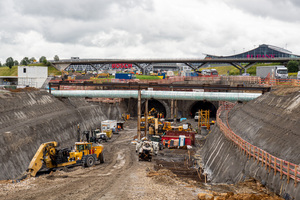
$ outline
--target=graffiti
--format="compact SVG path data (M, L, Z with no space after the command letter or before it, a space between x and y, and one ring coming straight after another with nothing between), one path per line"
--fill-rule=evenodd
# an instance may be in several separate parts
M132 64L124 63L120 63L116 64L112 64L112 68L116 69L123 68L127 69L128 68L132 68Z

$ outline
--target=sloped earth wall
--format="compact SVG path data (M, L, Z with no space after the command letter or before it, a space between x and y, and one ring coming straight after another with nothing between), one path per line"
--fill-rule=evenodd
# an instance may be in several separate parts
M41 143L52 141L57 141L62 148L72 146L76 140L77 136L77 124L80 124L81 132L85 130L89 130L93 128L99 127L101 121L108 119L119 119L121 115L123 106L111 104L103 104L95 105L88 103L83 99L67 98L69 99L57 99L46 92L35 91L26 93L0 93L0 154L1 158L0 167L0 179L14 179L23 173L27 168L31 160Z
M229 125L234 132L245 140L258 147L279 158L296 164L300 164L300 94L299 92L284 96L277 96L273 94L266 94L246 104L240 104L233 108L229 114ZM264 184L271 190L287 199L300 199L300 189L299 182L295 188L293 179L291 179L288 185L286 176L281 180L278 171L275 177L273 169L271 172L259 163L242 154L240 150L220 132L219 128L215 126L211 133L208 137L203 149L205 169L213 183L236 183L250 177L257 179Z

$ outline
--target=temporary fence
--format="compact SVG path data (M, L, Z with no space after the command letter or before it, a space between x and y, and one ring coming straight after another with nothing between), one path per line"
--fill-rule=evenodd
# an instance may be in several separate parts
M280 175L281 180L285 174L287 177L287 183L289 183L290 179L293 179L295 187L297 186L297 182L299 182L300 178L299 166L295 164L276 157L265 151L255 146L244 140L239 136L232 131L229 125L228 120L228 114L232 108L227 109L226 122L226 124L223 122L220 116L221 113L226 110L226 107L222 104L217 111L217 124L223 134L237 146L244 155L249 157L249 159L253 158L253 160L257 162L257 164L261 163L262 168L264 165L267 173L271 173L272 168L274 172L274 177L278 172Z
M300 80L298 79L278 79L270 78L266 77L268 78L261 78L259 82L259 85L266 86L294 86L299 87L300 85Z

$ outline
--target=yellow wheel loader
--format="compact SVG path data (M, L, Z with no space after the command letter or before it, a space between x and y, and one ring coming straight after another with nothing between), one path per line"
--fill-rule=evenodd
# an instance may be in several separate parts
M93 146L93 143L85 142L75 142L75 149L72 150L67 148L63 149L57 149L58 143L54 141L51 142L41 144L35 155L29 164L28 171L31 176L36 176L37 172L44 168L49 169L59 168L62 167L74 165L80 165L90 167L95 165L96 161L100 161L100 163L104 163L103 150L103 145L97 146Z

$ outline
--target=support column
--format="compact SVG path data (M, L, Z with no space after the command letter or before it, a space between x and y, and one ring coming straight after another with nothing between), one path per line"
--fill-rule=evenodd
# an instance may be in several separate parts
M140 128L141 118L141 91L139 87L138 92L138 117L137 124L138 122L137 127L138 131L137 129L137 135L139 141L141 138L141 132Z
M147 134L148 120L148 99L146 99L145 106L145 115L144 113L145 119L145 136L147 139Z
M175 111L174 118L177 118L178 117L178 113L177 100L175 100Z
M174 119L174 99L171 99L171 119ZM171 87L171 91L173 91L173 87Z

